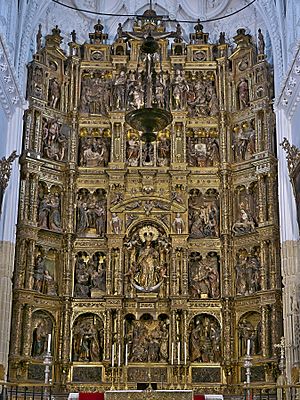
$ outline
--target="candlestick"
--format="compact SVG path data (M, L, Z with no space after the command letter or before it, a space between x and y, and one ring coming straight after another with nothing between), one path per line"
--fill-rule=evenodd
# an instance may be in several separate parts
M125 366L129 365L128 364L128 345L126 342L125 347Z
M48 338L47 351L49 353L51 353L51 334L52 333L48 334Z
M175 364L174 363L174 344L172 341L171 346L171 365Z
M114 344L112 344L112 367L114 367Z
M180 365L180 340L178 343L178 359L177 362L178 360L178 365Z
M119 342L118 349L118 367L120 367L121 363L121 346Z
M251 343L250 339L247 339L247 350L246 355L249 356L250 356L250 347Z

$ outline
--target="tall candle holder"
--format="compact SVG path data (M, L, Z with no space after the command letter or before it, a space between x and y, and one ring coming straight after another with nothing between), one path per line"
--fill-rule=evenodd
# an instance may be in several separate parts
M251 380L251 376L252 356L251 358L250 354L246 354L244 361L244 366L246 373L246 389L247 391L246 400L250 400L251 398L251 391L250 386ZM247 350L247 353L250 353L250 351L248 352Z
M48 348L46 354L45 352L43 363L45 366L45 373L44 371L45 377L44 381L45 385L47 385L48 385L50 381L50 373L51 369L50 368L52 364L52 358L49 344L48 343ZM44 399L49 399L48 387L47 386L45 386L44 395Z

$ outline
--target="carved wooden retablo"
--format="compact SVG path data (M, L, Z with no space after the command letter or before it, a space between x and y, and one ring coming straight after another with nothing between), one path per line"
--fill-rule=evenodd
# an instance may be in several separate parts
M229 391L238 393L244 380L244 358L250 338L253 378L271 385L276 381L276 355L274 347L281 337L281 289L277 205L277 163L274 151L274 116L272 110L272 77L266 58L252 44L256 41L242 29L238 29L233 50L226 42L222 31L219 42L211 43L201 24L197 24L188 44L180 27L169 33L155 15L146 14L134 23L132 32L124 32L119 25L117 38L109 43L99 21L89 43L79 44L73 31L67 55L61 46L62 39L58 26L46 36L44 47L38 41L38 50L28 68L28 109L25 114L18 225L9 378L13 381L43 381L43 363L51 333L52 383L71 391L107 390L112 387L136 389L138 385L151 383L159 389L186 388L209 392ZM125 122L127 113L145 107L149 93L145 93L145 55L140 50L142 41L149 28L159 47L154 59L155 85L151 85L151 97L158 108L170 110L173 120L151 143L143 143L141 135Z

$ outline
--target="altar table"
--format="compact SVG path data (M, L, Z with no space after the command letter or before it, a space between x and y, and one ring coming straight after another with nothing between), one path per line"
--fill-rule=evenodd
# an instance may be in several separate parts
M143 396L145 400L181 400L223 400L223 395L213 394L208 395L197 394L193 394L193 390L154 390L150 391L146 390L112 390L104 393L100 392L69 393L68 400L143 400Z

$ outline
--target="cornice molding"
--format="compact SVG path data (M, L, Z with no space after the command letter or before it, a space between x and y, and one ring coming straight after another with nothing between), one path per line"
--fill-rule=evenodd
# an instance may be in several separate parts
M300 41L299 41L294 51L294 56L287 70L288 71L282 83L281 88L277 97L274 104L275 110L284 110L289 120L292 118L299 102L300 102Z
M8 51L3 37L0 36L0 101L7 116L10 118L13 114L16 107L21 107L26 103L21 93L15 73L14 69L11 64Z

